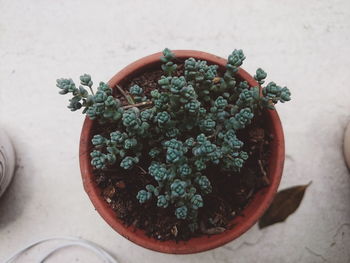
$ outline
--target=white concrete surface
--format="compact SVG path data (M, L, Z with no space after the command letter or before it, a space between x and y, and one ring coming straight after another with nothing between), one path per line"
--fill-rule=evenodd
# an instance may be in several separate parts
M90 1L34 1L0 0L0 121L14 140L18 158L17 174L10 188L0 201L0 262L4 261L10 254L31 241L53 235L70 235L82 237L98 243L113 253L120 262L182 262L186 263L221 262L276 262L280 263L305 262L350 262L350 176L342 157L342 137L344 128L350 119L350 4L348 0L329 1L325 0L265 1L155 1L120 1L112 0ZM284 223L259 231L256 226L238 240L218 249L195 255L178 256L156 253L137 246L116 234L95 212L82 187L78 164L78 144L83 115L66 110L67 98L58 96L55 78L67 76L77 80L80 73L91 73L95 82L108 79L126 65L143 56L162 50L165 46L174 49L198 49L225 57L235 48L244 48L247 58L244 68L252 73L259 65L269 73L268 78L292 89L292 102L278 108L285 129L287 158L281 188L313 181L299 210ZM85 256L81 249L68 249L63 254L55 256L48 262L98 262L97 257ZM35 262L34 258L48 247L30 253L19 262Z

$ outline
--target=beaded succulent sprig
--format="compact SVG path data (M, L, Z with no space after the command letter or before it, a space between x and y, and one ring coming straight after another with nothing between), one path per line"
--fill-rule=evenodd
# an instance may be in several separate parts
M238 81L236 75L245 58L242 50L235 50L229 55L226 70L222 76L217 73L218 65L210 65L205 61L189 58L184 61L184 76L174 76L176 71L175 56L169 49L165 49L161 58L164 74L158 82L159 87L151 91L150 95L146 95L143 87L134 85L129 88L127 98L129 105L122 105L120 101L112 96L112 89L106 83L100 82L95 95L92 90L93 83L90 76L86 74L80 77L81 84L78 89L71 79L57 79L57 87L61 89L60 94L72 93L68 108L74 111L82 108L90 119L95 119L102 124L110 122L118 128L107 137L98 134L93 137L92 142L95 148L91 153L91 164L97 169L105 169L117 163L124 169L128 170L139 164L146 150L152 161L147 169L149 175L155 179L157 185L147 185L139 191L136 197L140 203L151 202L162 208L173 207L175 216L179 219L188 220L188 225L193 232L198 228L197 219L198 209L204 206L203 196L212 191L212 186L206 174L208 164L218 165L221 170L239 172L249 157L247 152L242 151L243 143L237 136L237 131L248 126L257 112L265 108L274 109L274 103L290 101L290 91L271 82L262 88L262 97L259 92L259 86L251 87L244 81ZM264 82L267 74L259 67L254 77L261 86ZM90 89L90 94L85 87Z

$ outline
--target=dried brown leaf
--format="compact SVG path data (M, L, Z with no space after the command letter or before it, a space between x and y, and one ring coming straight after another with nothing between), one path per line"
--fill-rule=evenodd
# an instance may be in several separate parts
M261 229L276 223L282 222L286 220L290 215L296 211L300 204L304 196L305 191L310 184L296 186L282 190L277 193L271 205L259 221L259 228Z

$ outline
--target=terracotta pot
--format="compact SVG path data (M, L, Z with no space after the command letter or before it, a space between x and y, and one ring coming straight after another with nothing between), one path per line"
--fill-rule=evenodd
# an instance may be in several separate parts
M123 225L122 221L117 218L115 213L104 200L101 195L101 191L94 181L90 157L92 133L94 122L86 117L82 130L80 144L80 165L84 187L93 204L98 212L110 226L120 234L131 241L143 247L153 250L165 253L182 254L201 252L221 246L237 238L255 224L269 206L277 190L282 174L285 155L285 149L283 132L280 120L276 111L268 110L266 114L266 118L270 132L274 135L274 139L270 146L271 148L271 156L269 161L268 174L270 181L270 185L257 192L242 212L242 216L238 216L233 220L234 228L217 235L197 237L185 242L164 241L158 241L145 235L144 231L140 230L135 231ZM112 77L109 83L110 87L114 87L118 84L123 86L126 81L150 69L159 68L161 63L159 59L162 55L160 52L141 59L129 65ZM185 59L191 57L197 59L206 60L210 64L215 64L219 65L219 70L225 70L226 60L217 56L203 52L188 50L173 51L178 59ZM252 86L256 86L257 82L244 70L240 69L237 74L241 79L245 80Z

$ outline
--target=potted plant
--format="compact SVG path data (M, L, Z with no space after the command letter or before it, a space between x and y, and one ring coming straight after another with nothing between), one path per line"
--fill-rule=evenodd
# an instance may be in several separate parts
M128 239L146 248L166 253L195 253L218 247L240 236L254 224L269 206L279 185L284 163L284 141L282 127L273 104L290 100L290 91L271 82L262 88L266 74L262 69L258 69L254 78L240 67L245 57L242 50L234 50L227 60L207 53L189 50L172 51L167 49L136 61L119 72L106 84L101 81L95 94L92 88L93 82L87 73L80 77L81 85L77 88L71 79L58 79L57 84L61 94L72 93L68 108L74 111L82 108L87 116L82 129L80 144L80 164L84 187L96 209L112 228Z
M8 136L6 132L2 129L0 129L0 197L1 197L9 186L11 182L14 175L15 169L15 161L16 157L15 155L15 151L9 137Z

